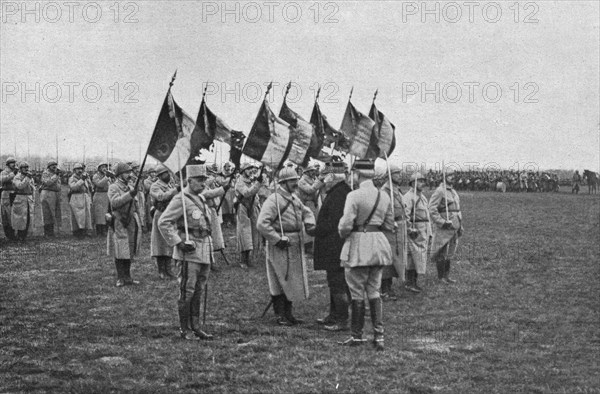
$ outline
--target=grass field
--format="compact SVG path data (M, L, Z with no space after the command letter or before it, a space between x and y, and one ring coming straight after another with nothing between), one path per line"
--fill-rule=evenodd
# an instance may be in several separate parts
M218 337L212 342L184 342L177 337L176 282L160 281L149 256L139 256L131 271L142 285L115 289L114 264L105 254L105 240L96 238L77 241L65 235L50 241L35 236L24 245L2 244L0 251L0 392L256 392L531 393L600 393L600 196L566 194L461 193L466 232L452 274L459 283L449 286L437 284L434 265L420 281L425 290L421 295L402 294L400 300L383 304L387 351L378 354L369 346L346 348L336 344L348 335L324 331L313 321L325 314L328 297L324 272L309 271L311 298L296 306L296 314L308 322L297 328L276 327L271 312L262 320L260 316L269 299L263 260L247 272L216 257L221 271L211 276L206 329ZM232 229L227 229L229 261L236 262ZM149 251L149 236L145 236L144 248ZM370 322L366 324L366 333L371 334Z

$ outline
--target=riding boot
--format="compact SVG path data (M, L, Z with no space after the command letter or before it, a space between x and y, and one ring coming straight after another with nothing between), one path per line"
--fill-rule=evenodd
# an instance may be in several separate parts
M438 276L439 281L446 283L447 283L445 279L446 263L444 259L440 258L436 259L436 265Z
M381 298L376 298L374 299L369 299L371 319L372 324L374 332L374 336L373 343L376 349L376 350L380 351L384 350L384 330L382 318L383 313L382 306L382 302Z
M131 268L131 260L129 259L124 259L126 260L121 260L124 262L124 266L125 284L130 285L136 285L140 282L132 279L130 270Z
M197 293L193 296L191 300L190 311L190 318L191 328L193 332L199 339L206 340L213 340L213 335L207 333L201 330L200 325L201 298L202 290Z
M54 225L52 224L44 224L44 235L45 237L49 237L53 236L53 231Z
M124 267L123 260L119 259L115 259L115 264L117 275L117 280L116 287L121 287L125 285L125 280Z
M249 264L250 256L250 251L243 251L241 254L241 256L240 267L245 269L248 268Z
M418 274L416 270L414 270L413 273L413 287L419 291L420 293L422 290L423 289L419 286L418 286L417 280L418 282Z
M192 326L190 320L190 311L191 313L190 305L190 301L186 300L178 300L178 310L180 326L180 335L182 339L189 340L199 340L192 330Z
M164 272L167 276L168 279L173 279L177 278L177 273L173 273L172 269L173 263L173 259L167 256L164 256Z
M102 236L102 225L98 224L95 226L96 230L96 236Z
M345 341L340 344L350 346L356 346L361 345L364 341L362 338L365 316L365 300L352 300L351 329L351 337Z
M4 225L3 227L4 233L8 239L12 241L16 240L15 233L13 229L10 225Z
M286 313L286 305L285 307L286 298L284 294L279 294L281 295L272 296L273 302L273 309L275 314L277 318L277 324L283 326L291 326L294 324L287 318Z
M446 260L445 261L445 273L444 277L447 283L455 283L456 281L456 280L449 278L450 266L450 260L448 259Z
M168 279L168 275L166 273L166 266L165 257L161 256L157 256L159 257L156 257L156 261L159 277L161 279Z
M304 321L300 319L295 318L292 313L293 309L293 305L292 301L289 301L285 295L283 295L284 299L284 312L287 319L289 321L293 324L296 325L304 323Z
M417 273L416 275L416 270L412 269L410 270L408 270L409 275L409 279L410 283L408 287L407 285L407 290L408 290L415 293L419 293L421 291L420 290L416 285L416 280Z

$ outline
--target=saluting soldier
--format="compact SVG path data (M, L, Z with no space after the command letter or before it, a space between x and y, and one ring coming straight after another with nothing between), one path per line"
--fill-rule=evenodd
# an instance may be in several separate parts
M435 225L430 253L432 258L436 262L436 266L438 273L438 279L444 283L453 283L456 281L449 278L451 260L454 256L456 252L458 244L458 239L463 233L462 216L460 208L460 200L458 195L451 185L454 180L454 175L450 173L446 175L446 182L442 182L432 195L429 204L429 211L431 219Z
M148 170L148 175L143 181L143 185L145 205L145 226L147 231L151 231L153 222L153 217L150 212L153 205L152 199L150 195L150 189L152 185L157 179L157 173L156 173L158 166L156 167L150 167Z
M19 171L13 179L14 192L15 196L11 209L11 223L13 228L16 233L16 239L19 241L25 241L30 224L31 216L31 207L33 203L34 183L32 174L29 171L29 165L26 161L19 164Z
M251 264L250 259L250 253L255 247L258 248L258 245L254 245L254 240L257 239L256 232L256 221L259 211L259 203L257 195L262 186L262 180L257 176L258 170L257 164L247 163L241 167L241 174L237 181L235 187L236 211L236 219L237 225L236 230L238 249L241 254L241 259L240 266L245 269Z
M267 269L267 277L274 310L279 325L288 326L303 322L293 316L293 302L297 302L308 298L309 294L306 266L306 259L303 246L303 232L314 236L315 218L311 210L302 203L294 193L297 189L299 177L293 168L286 167L281 170L277 181L280 185L276 193L271 194L264 202L257 221L257 228L267 241L266 263Z
M421 173L415 172L411 177L410 183L411 189L404 195L403 200L406 207L406 212L408 219L408 253L406 277L406 289L417 293L423 290L418 284L418 275L424 275L426 271L429 241L432 235L430 219L428 207L428 201L423 193L423 189L425 185L426 179Z
M403 201L403 197L400 185L402 180L401 175L401 167L394 163L389 164L392 182L391 186L389 182L389 173L384 174L385 183L381 190L389 196L393 193L393 198L395 221L397 227L395 232L386 232L385 234L389 241L392 252L392 265L384 267L382 273L382 282L381 297L384 299L396 299L393 289L393 277L399 278L401 284L405 282L405 273L407 258L407 233L405 205Z
M15 240L16 238L14 230L11 224L11 216L12 204L15 197L14 191L13 180L18 171L15 158L9 157L6 161L6 166L0 173L0 185L2 189L0 200L1 202L1 216L4 233L9 240Z
M343 214L345 202L348 194L352 191L347 181L348 171L346 163L340 161L327 163L324 172L323 170L325 186L322 190L327 193L320 210L316 221L314 252L314 270L325 270L330 296L329 314L325 318L316 320L318 324L323 324L325 329L331 331L347 330L349 317L348 308L350 303L348 286L346 282L344 269L341 265L340 255L344 242L340 237L338 231L338 224Z
M130 186L130 179L132 175L131 167L125 163L117 163L114 170L116 181L108 186L108 194L110 209L113 218L111 226L109 226L107 241L107 248L108 254L114 256L117 275L117 287L139 284L139 282L132 279L130 270L133 258L139 253L142 235L140 219L138 213L138 201L136 197L139 191Z
M170 266L173 253L173 248L167 242L162 235L158 227L158 223L163 213L174 196L180 191L180 187L175 187L170 184L171 176L167 167L159 163L156 169L157 180L151 185L149 195L154 205L153 221L151 229L151 254L156 260L159 276L162 280L174 277L171 271Z
M223 165L223 169L220 177L218 178L221 180L228 178L231 186L223 198L224 199L221 210L224 224L226 226L235 225L235 215L234 204L235 188L236 178L234 174L235 170L235 166L232 162L227 162Z
M110 184L110 178L107 173L108 165L107 163L102 163L97 166L97 172L93 175L92 180L95 190L92 202L94 220L96 228L96 234L100 236L105 236L107 233L107 229L105 216L108 211L108 188Z
M178 278L180 289L178 303L178 310L180 326L180 335L184 340L212 339L212 335L206 333L200 329L200 307L201 295L208 281L210 270L210 266L213 260L210 215L204 198L201 194L206 187L207 173L205 165L188 165L186 169L188 184L179 194L175 195L157 222L158 228L166 241L173 249L173 257L177 262L179 270ZM187 219L187 229L190 240L186 240L186 223ZM185 198L185 212L183 200Z
M84 166L80 163L76 163L73 168L74 173L70 177L68 182L69 188L69 205L71 209L71 219L73 234L79 237L88 235L88 230L92 230L91 201L91 195L92 185L88 174L84 170Z
M60 172L56 161L48 161L46 170L42 174L40 191L40 201L42 208L42 215L44 230L44 235L47 237L51 237L55 235L55 224L57 232L60 229L62 221L61 216L61 185Z
M384 350L384 330L382 318L383 310L382 302L379 291L381 284L383 266L392 265L392 252L388 240L382 231L392 231L396 228L391 210L389 195L376 188L373 183L374 171L374 160L356 160L353 168L354 184L358 186L357 190L350 192L347 196L343 215L339 222L338 229L341 238L346 239L340 255L341 262L345 269L345 277L352 297L351 338L343 342L344 345L356 346L365 342L362 338L365 314L365 305L364 294L366 293L370 307L372 325L374 332L374 345L377 350Z

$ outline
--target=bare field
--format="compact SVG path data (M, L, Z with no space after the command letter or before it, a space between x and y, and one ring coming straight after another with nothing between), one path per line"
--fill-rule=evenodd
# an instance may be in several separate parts
M216 335L216 341L193 343L180 340L177 334L176 281L160 281L149 256L140 256L132 265L132 273L141 285L115 289L114 264L105 253L105 239L76 240L65 234L51 241L35 236L25 244L0 244L0 392L318 392L479 393L600 393L600 196L567 194L504 194L500 193L460 193L466 232L460 247L460 261L454 264L452 273L459 283L450 286L437 284L434 265L420 282L425 291L421 295L401 294L400 300L383 304L387 351L377 354L370 345L348 349L337 344L348 333L328 333L314 322L325 313L328 296L324 272L310 271L311 298L295 306L296 314L307 322L297 328L276 327L270 311L265 318L259 318L269 299L263 259L246 272L237 267L233 229L227 229L229 266L217 255L220 272L211 274L206 329ZM143 247L149 255L149 234ZM39 234L39 222L33 234ZM371 334L369 322L365 332Z

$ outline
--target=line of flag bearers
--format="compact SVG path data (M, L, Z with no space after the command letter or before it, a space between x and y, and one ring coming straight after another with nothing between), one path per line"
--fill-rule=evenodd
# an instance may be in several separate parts
M134 257L140 254L142 231L151 229L151 255L156 261L159 276L163 279L177 277L180 288L178 306L181 337L187 340L212 339L211 335L201 330L200 313L203 291L205 307L209 274L214 261L213 253L225 249L221 225L224 217L235 215L237 244L242 268L253 266L251 252L260 249L265 241L266 271L271 301L278 325L290 326L302 323L293 313L293 304L309 298L307 254L313 253L314 269L326 271L329 294L329 313L316 321L329 331L351 331L351 336L340 344L354 346L365 343L363 333L367 304L372 324L374 348L384 350L383 299L394 299L393 278L397 278L407 291L417 293L423 291L418 282L419 275L425 274L428 256L435 262L440 283L452 283L449 272L463 228L459 196L452 187L453 175L449 174L435 191L429 202L423 194L426 178L418 172L411 174L409 191L403 195L400 189L401 167L391 163L384 172L375 171L374 160L355 160L351 171L343 161L329 161L321 172L315 165L305 167L301 176L295 167L287 166L276 172L271 183L263 167L250 163L241 166L239 177L234 176L235 166L228 162L220 173L218 166L192 165L185 166L186 184L160 163L143 182L137 182L139 164L116 163L110 171L107 163L101 163L91 180L81 164L76 164L68 183L72 223L75 235L83 236L94 222L99 235L107 234L107 253L114 257L118 287L137 284L130 273ZM8 239L25 239L31 216L34 184L27 163L9 159L0 175L2 224ZM55 161L50 161L41 178L40 197L45 235L51 235L61 225L60 201L61 173ZM306 247L314 238L314 249Z

